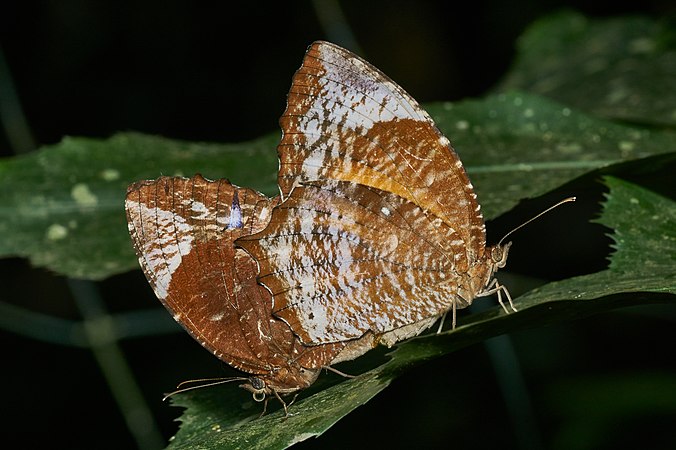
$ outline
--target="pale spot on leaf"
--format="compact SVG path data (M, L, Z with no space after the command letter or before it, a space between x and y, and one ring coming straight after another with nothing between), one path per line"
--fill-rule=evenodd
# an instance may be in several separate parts
M67 237L68 233L68 229L62 225L58 224L53 224L48 227L46 233L46 237L48 240L55 241L61 240Z
M82 183L78 183L73 186L71 190L71 196L79 206L86 207L95 207L98 203L98 199L95 194L92 193L87 184Z
M120 178L120 173L118 170L114 169L104 169L104 170L100 172L100 176L103 180L108 181L114 181Z

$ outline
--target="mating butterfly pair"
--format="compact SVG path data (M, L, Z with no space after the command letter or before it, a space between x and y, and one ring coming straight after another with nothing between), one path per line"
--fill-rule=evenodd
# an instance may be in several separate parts
M189 333L218 358L249 375L244 386L258 401L268 396L292 393L311 385L323 367L359 356L380 342L389 345L422 332L451 310L455 327L455 310L469 305L474 298L498 292L505 290L492 276L505 265L509 245L486 247L485 226L473 188L456 153L419 104L379 70L347 50L326 42L311 44L300 69L294 75L285 112L279 121L284 134L278 147L280 196L272 200L250 189L236 187L225 180L209 181L198 175L192 178L167 177L131 184L125 201L129 228L142 269L159 299Z

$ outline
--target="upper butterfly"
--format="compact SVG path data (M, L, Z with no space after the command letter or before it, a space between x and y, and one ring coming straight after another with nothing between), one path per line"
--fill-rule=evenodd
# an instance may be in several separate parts
M273 294L273 314L285 321L306 345L347 341L370 333L388 345L421 332L452 309L454 327L456 309L468 306L477 297L498 293L505 292L512 304L506 289L494 279L494 273L505 265L510 244L486 247L485 224L472 186L456 153L425 111L405 91L372 65L345 49L324 41L311 44L301 66L294 76L285 113L280 119L283 135L278 151L280 160L279 181L282 203L273 209L270 222L262 231L236 240L259 263L259 281Z

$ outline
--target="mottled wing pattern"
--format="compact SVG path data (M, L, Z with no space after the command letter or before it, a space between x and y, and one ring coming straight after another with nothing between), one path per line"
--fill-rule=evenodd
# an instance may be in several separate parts
M271 221L263 233L238 239L238 243L253 255L263 269L259 280L269 288L273 295L275 314L289 324L303 342L319 343L349 340L371 331L377 335L437 316L450 308L461 281L455 274L456 259L462 258L463 242L458 234L438 218L432 220L420 207L394 194L351 182L308 182L295 188L288 199L274 209ZM283 272L270 272L276 267Z
M274 314L284 319L306 344L338 341L359 336L367 329L379 334L426 319L425 324L448 309L468 305L457 293L477 291L464 280L469 271L484 274L490 267L476 268L476 262L486 260L485 226L473 188L456 153L425 111L401 88L373 66L348 51L330 43L316 42L309 48L302 65L293 78L286 111L280 120L283 136L278 149L280 160L279 184L283 202L275 211L272 223L262 232L238 242L260 262L260 281L273 292ZM369 195L379 197L364 204L359 203ZM327 179L343 183L331 186Z
M323 179L350 181L393 193L419 206L455 229L466 243L469 260L479 259L485 247L485 227L478 203L471 184L458 157L428 115L410 95L375 67L345 49L327 42L315 42L308 50L301 67L294 76L288 97L286 110L280 120L283 136L278 149L280 157L279 185L284 200L300 182Z
M303 359L305 367L318 368L327 364L343 345L322 346L309 349L303 346L283 322L272 317L270 293L256 282L257 265L247 253L233 245L235 239L261 230L269 220L272 208L277 203L252 190L236 187L226 180L210 181L198 175L192 178L163 177L153 181L143 181L130 186L125 203L129 228L141 266L155 293L180 324L199 342L220 359L247 373L265 375L295 359Z

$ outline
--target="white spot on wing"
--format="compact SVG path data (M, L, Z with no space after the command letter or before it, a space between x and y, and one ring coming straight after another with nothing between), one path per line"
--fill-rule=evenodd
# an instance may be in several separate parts
M208 217L210 212L208 208L202 203L194 200L191 204L191 210L198 215L196 215L191 218L205 221Z
M257 323L257 327L259 334L259 335L261 339L265 339L265 335L261 327L262 324L260 319L259 321L258 319Z
M181 264L182 257L190 253L193 241L192 228L184 218L172 212L156 208L148 208L145 204L132 201L127 201L126 209L131 212L135 230L143 230L143 236L137 236L140 254L139 259L141 265L155 277L155 292L158 297L163 300L167 297L167 289L171 281L173 274Z
M410 118L427 122L431 120L425 111L421 109L413 99L406 96L400 88L374 71L362 61L352 57L347 65L344 54L335 52L332 47L320 47L322 60L326 62L323 66L327 73L326 77L319 80L322 90L322 95L316 97L309 111L327 111L327 99L330 103L330 121L316 113L302 121L301 127L306 134L307 145L311 147L323 136L334 134L341 127L354 130L358 128L370 129L374 122L384 122L396 119Z

